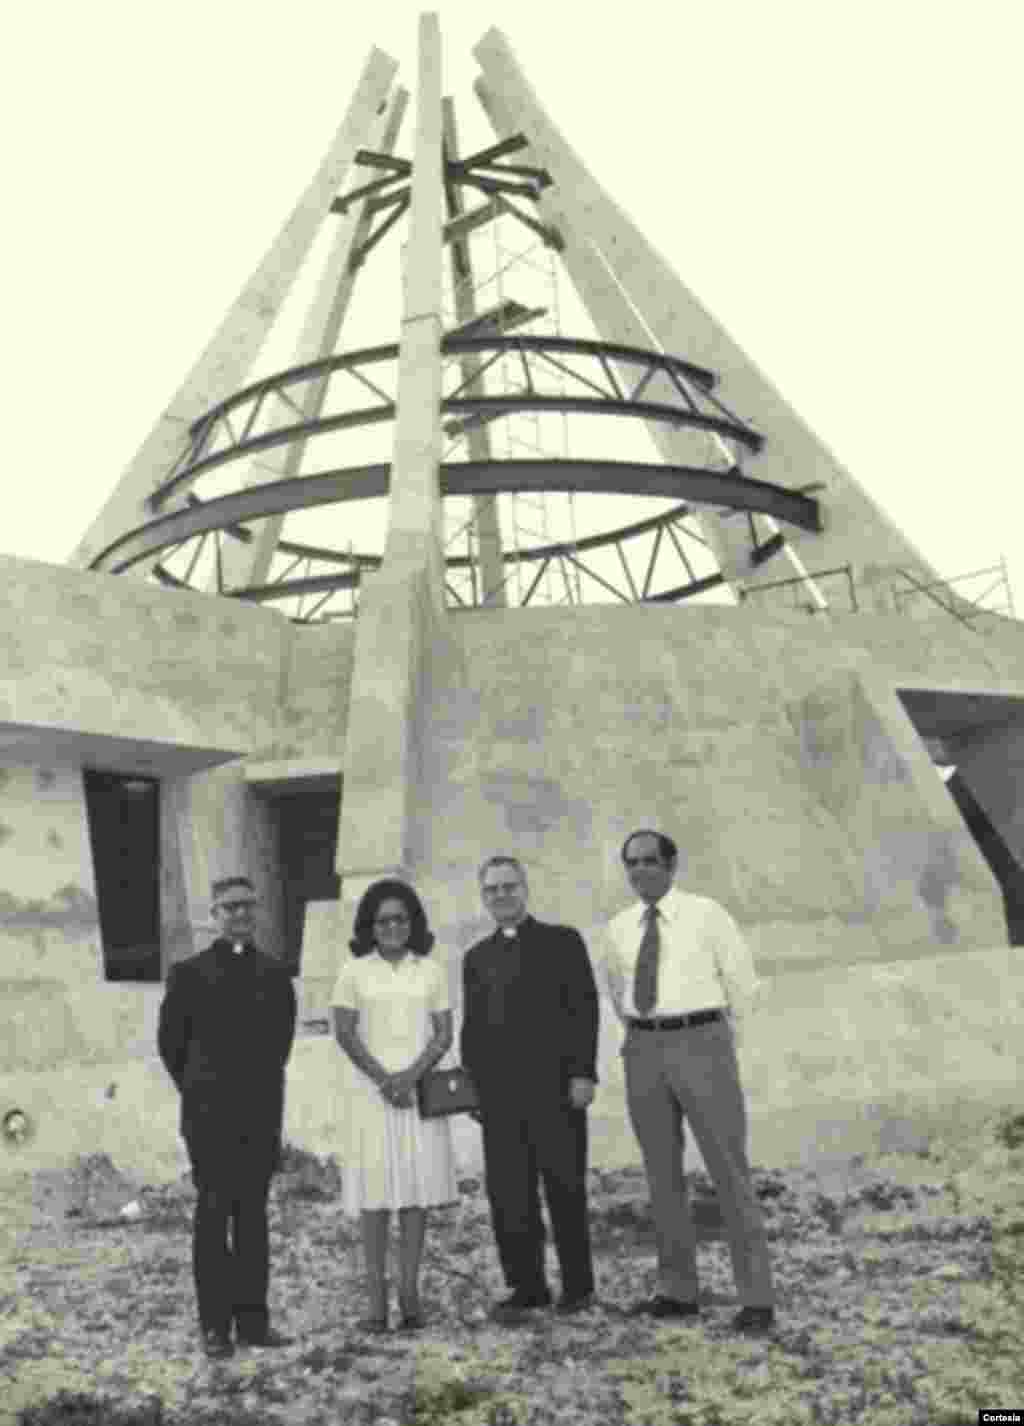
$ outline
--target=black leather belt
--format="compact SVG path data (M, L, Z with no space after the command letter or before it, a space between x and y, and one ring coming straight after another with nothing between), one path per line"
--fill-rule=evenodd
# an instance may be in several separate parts
M675 1030L718 1021L724 1019L724 1011L716 1008L670 1017L639 1018L631 1017L628 1021L630 1028L645 1030Z

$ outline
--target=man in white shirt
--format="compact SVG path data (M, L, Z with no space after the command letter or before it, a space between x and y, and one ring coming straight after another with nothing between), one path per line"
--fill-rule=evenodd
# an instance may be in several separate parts
M644 1158L657 1243L658 1293L635 1310L658 1318L697 1317L699 1310L695 1231L688 1204L683 1167L684 1121L689 1125L714 1183L725 1222L741 1309L732 1323L740 1331L766 1331L774 1320L771 1266L760 1210L752 1187L746 1152L746 1113L735 1053L734 1027L750 1009L759 985L748 948L729 912L710 898L682 892L674 886L679 860L676 843L659 832L643 829L628 836L621 852L628 879L640 900L610 921L604 973L613 1004L627 1031L623 1049L629 1115Z

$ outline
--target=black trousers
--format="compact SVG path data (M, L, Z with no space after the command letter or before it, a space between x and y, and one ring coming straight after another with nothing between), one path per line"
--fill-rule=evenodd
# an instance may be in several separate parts
M274 1159L263 1145L253 1146L242 1143L228 1162L225 1155L195 1154L190 1146L197 1197L195 1208L192 1263L201 1330L229 1333L233 1322L239 1336L259 1336L268 1328L269 1240L267 1203Z
M502 1102L481 1105L486 1182L497 1249L507 1285L511 1290L531 1295L547 1294L544 1264L544 1229L538 1189L542 1183L560 1268L562 1291L568 1297L584 1296L594 1291L586 1186L588 1136L586 1111L542 1099L527 1104Z

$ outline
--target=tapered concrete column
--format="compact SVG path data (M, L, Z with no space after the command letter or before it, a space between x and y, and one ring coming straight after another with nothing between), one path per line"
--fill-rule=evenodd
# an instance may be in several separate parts
M809 570L851 564L856 573L864 563L880 560L935 577L926 562L790 407L761 372L681 282L668 263L600 187L548 117L500 31L491 28L475 49L489 96L501 95L508 122L530 140L534 161L549 170L573 235L587 235L600 250L614 276L662 349L708 367L720 374L720 399L767 437L763 453L745 464L751 475L792 489L820 482L827 529L820 534L787 527L787 539Z
M69 563L85 568L99 551L123 533L150 518L146 500L187 449L189 426L207 410L239 389L278 314L340 187L358 148L363 145L377 111L385 100L396 69L396 62L376 48L369 55L345 117L323 161L273 244L229 311L197 363L170 401L69 559ZM143 575L149 566L142 562L135 570ZM182 500L186 492L182 487L177 497Z
M658 340L632 307L597 246L574 227L573 219L556 186L543 190L537 205L542 222L557 231L565 244L561 252L563 264L597 331L604 341L658 351ZM724 580L738 594L765 577L760 568L751 565L748 527L745 517L694 507L693 518L714 555ZM713 434L653 421L644 423L653 444L666 464L728 470L735 464L728 450ZM491 92L480 79L474 88L498 138L507 138L517 131L501 95ZM645 386L645 399L666 406L684 407L678 390L666 375L657 375ZM613 363L623 390L628 393L638 381L638 372L624 363ZM803 576L806 571L787 546L781 557L791 568L775 577ZM768 537L776 526L771 522Z
M443 321L441 260L443 217L440 30L435 14L420 16L416 141L411 188L409 230L403 264L403 315L400 341L397 404L385 561L410 559L428 562L439 607L443 607L443 529L438 473L441 445L440 410L441 382L440 345Z
M358 274L351 260L372 229L374 215L368 197L336 220L339 227L290 364L296 366L330 357L335 352ZM223 581L225 589L265 584L286 517L278 516L249 524L250 542L227 541L223 551ZM254 460L240 483L246 487L299 476L307 446L307 438L302 438ZM372 150L392 154L409 98L407 90L397 89L387 111L375 116L368 143ZM299 404L303 421L316 422L322 411L329 383L326 379L305 384ZM295 419L295 412L275 397L268 424L287 424ZM217 592L216 576L210 584L211 592Z
M504 606L506 601L498 504L497 495L478 495L473 497L474 522L478 543L477 558L481 586L479 602L483 605ZM459 325L470 322L477 314L470 243L465 235L451 239L450 249L456 319ZM490 461L492 454L489 426L470 426L466 435L470 460ZM450 98L445 98L442 107L445 150L449 159L457 159L459 151L454 103ZM480 370L481 362L475 355L465 354L459 362L463 382L470 388ZM449 191L454 217L461 213L463 206L460 188L453 183Z
M556 186L542 191L537 207L540 220L559 233L564 245L560 256L567 273L599 336L605 341L645 349L658 349L653 335L631 306L597 247L573 226L573 218ZM644 425L661 458L668 464L704 466L710 464L725 470L730 464L707 433L651 421ZM735 589L742 586L745 545L741 530L710 511L697 509L694 515L717 560L725 578ZM499 140L518 132L503 98L478 79L475 90ZM668 406L682 405L678 390L665 375L657 375L645 387L645 399ZM624 392L629 392L638 382L638 371L624 363L612 363Z
M352 887L378 875L404 873L410 861L411 815L420 774L424 722L423 691L435 639L444 620L443 549L438 469L440 457L442 165L440 34L436 14L420 17L416 133L408 241L405 251L403 311L388 533L381 570L362 582L345 756L345 777L336 864L348 903Z

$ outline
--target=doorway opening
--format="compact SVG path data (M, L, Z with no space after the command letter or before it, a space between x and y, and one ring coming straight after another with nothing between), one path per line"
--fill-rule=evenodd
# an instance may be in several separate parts
M340 880L335 869L341 799L341 775L325 775L279 782L261 794L271 806L276 831L283 897L283 959L293 974L299 974L306 901L337 900L340 895Z
M84 769L83 780L102 943L105 980L157 982L161 979L160 897L160 787L157 779L108 771Z

